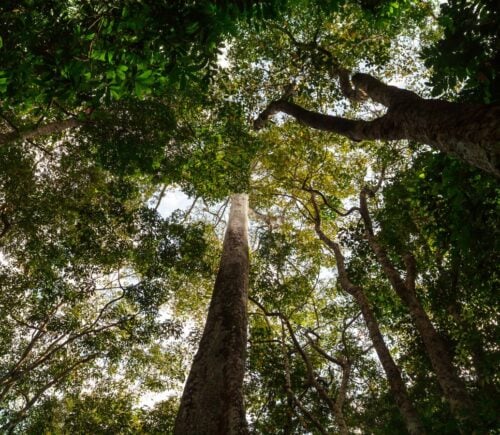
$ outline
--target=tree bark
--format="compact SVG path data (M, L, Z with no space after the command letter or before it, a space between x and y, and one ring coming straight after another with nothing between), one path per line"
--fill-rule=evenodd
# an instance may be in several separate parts
M62 132L75 127L82 125L82 122L74 118L58 121L57 121L25 131L16 131L8 133L4 133L0 134L0 145L4 145L15 140L34 139L39 137Z
M500 177L500 105L492 105L457 103L434 99L425 99L410 91L387 85L370 75L357 73L351 78L357 94L363 93L372 100L388 108L384 116L370 121L354 120L312 112L287 100L272 101L254 122L254 129L261 129L269 118L279 112L288 114L307 126L317 129L337 133L356 141L367 140L411 140L428 145L447 154L454 156L490 174Z
M415 289L416 269L415 260L411 254L406 254L403 258L406 268L406 279L403 279L392 263L384 248L379 242L374 234L373 227L367 204L367 190L363 189L360 195L360 210L365 226L365 233L369 244L390 283L394 290L408 310L421 337L435 373L439 384L455 418L467 426L466 420L471 416L472 405L463 382L458 375L453 364L451 355L445 343L435 328L417 297Z
M240 435L248 433L243 398L243 381L245 366L247 335L247 301L249 264L248 241L248 198L246 194L236 194L231 197L230 214L223 245L223 251L205 326L202 338L185 386L174 428L174 435Z
M314 192L311 195L312 204L314 208L314 214L310 214L313 219L315 231L322 242L333 251L336 262L339 282L344 291L350 294L354 297L360 308L372 342L384 370L385 371L391 392L408 431L412 435L425 434L425 429L410 399L399 369L392 357L389 350L386 345L378 324L378 322L365 295L362 287L353 284L350 280L345 267L344 259L339 244L330 239L322 230L321 223L320 211L315 199Z
M390 389L400 413L405 423L408 432L413 435L424 434L425 430L415 409L410 399L399 369L392 357L381 332L377 321L369 302L364 293L362 287L354 285L350 280L347 274L345 267L344 258L338 244L327 237L317 225L316 231L321 240L333 251L335 256L337 265L339 280L342 289L354 297L360 308L372 342L384 370L386 374Z

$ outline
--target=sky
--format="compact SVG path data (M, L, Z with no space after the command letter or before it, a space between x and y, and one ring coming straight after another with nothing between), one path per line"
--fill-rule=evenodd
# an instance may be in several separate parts
M174 211L178 209L185 210L192 204L193 200L182 192L180 189L173 187L175 188L168 188L165 193L158 208L158 211L161 216L165 218L171 215ZM153 207L157 204L153 201Z

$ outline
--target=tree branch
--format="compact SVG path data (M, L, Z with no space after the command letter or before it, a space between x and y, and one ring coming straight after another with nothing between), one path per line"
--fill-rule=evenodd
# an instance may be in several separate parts
M278 113L286 113L305 125L315 129L336 133L356 141L387 138L382 136L383 126L385 120L385 116L376 119L372 121L355 120L329 115L322 114L308 110L292 102L283 100L277 100L270 103L267 107L254 121L254 130L260 130L265 126L270 117Z
M56 121L25 131L20 131L18 130L13 132L0 134L0 145L4 145L15 140L30 140L42 136L44 136L62 132L75 127L81 126L82 122L75 118L72 118L60 121Z

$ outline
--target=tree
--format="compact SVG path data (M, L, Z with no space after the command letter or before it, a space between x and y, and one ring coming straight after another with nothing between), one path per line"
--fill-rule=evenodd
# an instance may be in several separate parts
M306 32L296 25L295 29L281 23L276 26L290 41L287 48L288 62L300 62L298 70L313 69L321 74L328 73L328 80L337 82L341 95L352 102L358 103L368 99L373 103L380 104L385 107L386 113L368 121L351 119L347 116L322 115L319 111L309 111L302 105L293 103L290 99L294 92L287 91L278 99L274 98L254 121L254 129L261 129L269 118L276 113L285 113L311 127L341 134L355 141L370 140L396 140L405 139L432 146L436 149L459 158L491 174L499 175L498 160L500 135L498 126L499 112L498 104L459 103L447 101L421 98L416 92L386 85L375 77L373 73L352 73L361 66L356 64L357 58L349 59L336 48L339 39L349 39L345 36L333 38L325 30L325 24L319 19L319 23L313 21L313 31ZM291 74L286 80L292 84L302 77ZM300 94L308 84L298 84L295 93ZM286 62L281 54L278 62ZM485 7L480 9L488 14L489 9Z
M254 128L258 130L263 127L268 118L277 113L285 113L292 116L302 123L310 127L343 135L355 141L370 140L399 140L404 139L430 145L443 152L455 156L488 173L500 176L498 157L500 153L500 106L459 103L437 100L423 99L413 92L386 85L369 74L356 73L350 79L350 73L341 67L333 67L334 71L343 76L341 80L349 87L344 91L349 98L361 98L357 95L365 95L375 103L381 104L387 108L386 114L371 121L353 120L309 111L285 98L271 102L254 122Z
M377 434L487 432L497 428L498 383L495 372L498 305L493 295L498 285L496 247L497 181L489 172L498 176L498 111L496 69L497 17L495 6L483 1L447 3L437 18L437 4L404 0L318 1L100 1L28 0L0 5L0 281L2 285L0 339L0 426L11 433L127 432L156 433L372 433ZM223 244L219 227L232 192L249 192L252 224L231 255L229 228ZM189 209L164 219L157 215L174 185L193 199ZM257 128L275 111L285 111L321 129L306 128L284 116L275 116L277 126L255 134L249 122L265 106ZM180 404L177 396L197 345L198 349ZM149 410L142 402L154 392L167 398ZM246 337L246 292L251 300ZM211 288L214 294L205 323L205 310ZM422 50L427 71L415 51L420 43ZM436 122L443 120L450 131L443 132ZM113 410L95 409L106 402ZM253 258L248 274L248 250ZM460 116L466 120L453 131Z
M339 244L331 240L321 229L321 223L320 210L313 195L312 200L314 207L314 217L315 230L319 237L333 252L335 256L339 277L339 281L344 291L352 295L357 302L361 311L370 335L371 340L386 374L392 393L404 420L406 424L407 429L410 434L419 434L426 433L423 425L409 397L399 369L391 355L380 331L380 327L362 287L354 285L349 278L346 269L343 255L340 248Z
M247 326L246 306L247 302L249 263L248 240L248 198L246 194L233 194L231 198L231 207L223 247L221 260L202 338L186 383L175 425L174 434L200 433L215 434L221 433L234 434L243 434L248 433L243 400L243 378L245 370Z

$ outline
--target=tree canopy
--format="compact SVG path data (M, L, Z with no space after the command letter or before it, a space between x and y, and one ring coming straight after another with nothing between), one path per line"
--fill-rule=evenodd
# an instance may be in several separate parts
M16 434L185 434L191 406L199 406L223 433L284 434L493 433L499 429L498 339L500 119L499 12L494 1L318 0L75 1L71 0L4 1L0 6L0 355L0 432ZM216 417L217 406L234 407L240 421L223 426ZM211 388L211 403L198 403L194 396L204 383ZM167 199L184 194L190 204L174 212ZM237 376L223 365L230 360L241 369ZM230 197L233 211L244 198L248 205L228 216ZM248 237L235 230L249 218ZM215 359L224 371L206 370ZM218 390L223 381L230 396Z

